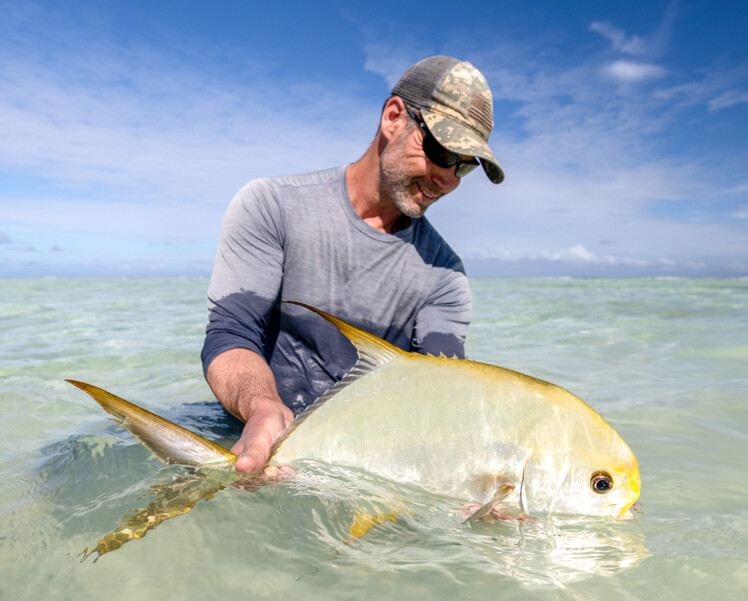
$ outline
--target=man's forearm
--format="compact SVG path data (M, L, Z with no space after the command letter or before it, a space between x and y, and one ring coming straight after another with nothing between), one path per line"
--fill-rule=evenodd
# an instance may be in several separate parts
M255 352L240 347L220 353L209 365L206 376L207 381L216 397L232 415L246 422L253 413L266 403L282 403L277 391L274 376L265 360Z
M278 394L273 374L266 362L261 356L247 349L232 349L215 357L208 368L206 378L215 395L228 411L246 423L240 438L230 450L237 455L236 470L249 474L257 473L266 466L274 443L282 432L293 420L293 414L283 403Z

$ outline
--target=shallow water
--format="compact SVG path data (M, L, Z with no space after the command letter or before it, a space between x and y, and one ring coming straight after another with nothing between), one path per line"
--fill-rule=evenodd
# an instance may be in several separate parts
M237 421L226 417L203 380L199 359L205 322L206 279L0 280L0 532L0 599L122 599L162 595L190 600L241 592L256 598L393 599L661 599L748 598L748 403L748 280L472 280L476 311L467 346L470 358L502 365L560 384L588 402L616 428L638 456L643 480L642 514L630 522L561 518L530 524L461 524L459 502L331 466L309 464L297 480L250 493L230 488L94 563L75 556L115 528L123 514L145 504L151 487L183 474L182 467L164 466L114 424L90 398L64 381L67 377L97 384L228 446L238 433ZM390 510L377 500L394 496L407 500L411 511L378 526L356 542L345 543L356 508Z

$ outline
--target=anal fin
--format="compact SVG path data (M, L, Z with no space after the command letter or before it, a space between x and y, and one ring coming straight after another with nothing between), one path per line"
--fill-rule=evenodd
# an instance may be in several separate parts
M375 506L373 510L362 508L357 509L354 515L353 521L349 529L351 536L343 542L347 543L351 543L363 536L374 527L389 521L395 523L399 515L403 514L408 515L414 515L413 511L408 507L407 503L393 500L388 501L383 501L384 509Z
M352 542L366 534L372 527L382 524L386 521L395 522L397 521L398 510L386 513L380 512L373 514L365 510L361 510L356 512L352 523L349 529L351 536L346 542Z
M152 486L154 499L144 507L133 511L123 516L117 529L101 538L92 549L87 548L81 553L84 560L95 552L99 555L94 561L104 554L119 548L129 541L145 536L147 532L166 520L188 512L202 499L208 499L223 488L224 484L197 474L192 473L179 476L169 483Z

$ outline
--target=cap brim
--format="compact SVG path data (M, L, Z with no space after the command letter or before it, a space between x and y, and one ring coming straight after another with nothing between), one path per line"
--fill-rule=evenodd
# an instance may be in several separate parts
M438 113L432 112L427 109L421 109L422 117L430 132L439 143L449 150L462 155L471 156L479 158L482 166L489 179L495 184L501 183L505 177L503 169L484 139L467 126Z

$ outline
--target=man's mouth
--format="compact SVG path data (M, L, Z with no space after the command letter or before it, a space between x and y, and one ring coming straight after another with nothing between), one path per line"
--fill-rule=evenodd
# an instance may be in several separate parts
M433 201L437 199L439 195L436 193L431 193L427 191L417 182L416 181L416 185L418 189L425 198L430 201Z

